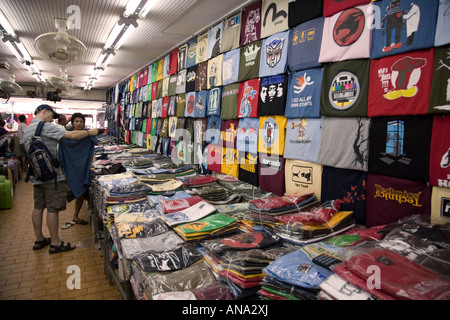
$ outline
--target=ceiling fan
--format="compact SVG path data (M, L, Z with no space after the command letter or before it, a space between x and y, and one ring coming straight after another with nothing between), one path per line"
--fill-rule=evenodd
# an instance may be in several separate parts
M71 81L70 81L67 73L66 72L66 67L64 66L60 66L60 75L58 76L50 76L48 79L49 84L58 90L64 91L68 91L72 90L74 86L73 85ZM73 77L72 80L73 82Z
M0 91L2 91L8 95L14 95L19 93L23 91L22 90L21 86L16 83L15 80L15 75L12 73L8 73L9 79L10 80L1 81L0 86Z
M68 34L67 31L67 20L63 19L55 19L56 27L58 31L43 34L37 37L34 42L34 46L39 55L46 60L52 61L61 66L71 65L80 63L83 59L87 51L86 46L77 38Z

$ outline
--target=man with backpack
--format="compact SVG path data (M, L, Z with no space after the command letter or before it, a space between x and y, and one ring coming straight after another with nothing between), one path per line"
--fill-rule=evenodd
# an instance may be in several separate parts
M75 249L69 242L65 244L59 237L58 231L59 227L59 212L66 210L66 197L67 191L65 178L63 170L57 165L50 169L55 170L56 174L54 178L44 178L45 172L30 172L30 179L33 185L34 203L34 209L32 215L32 221L36 238L35 244L32 250L38 250L50 245L49 253L55 253L69 251ZM84 131L67 131L63 128L51 123L60 116L51 106L44 104L37 107L35 111L35 117L31 122L24 134L24 138L28 149L28 156L30 156L31 140L42 140L45 145L39 157L43 159L47 150L51 153L50 158L58 159L58 145L61 138L72 140L77 140L85 138L89 136L96 136L102 133L103 129L92 129ZM51 238L44 237L42 229L44 209L47 209L47 224ZM39 137L36 139L36 130L40 122L44 122ZM44 164L35 159L29 159L30 163L33 161L39 165ZM34 171L39 171L40 167L35 167Z

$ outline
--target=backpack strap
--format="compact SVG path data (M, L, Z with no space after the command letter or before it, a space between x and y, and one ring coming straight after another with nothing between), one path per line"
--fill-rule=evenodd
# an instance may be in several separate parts
M45 123L44 121L40 121L38 124L38 125L35 132L35 136L40 136L41 134L42 129Z

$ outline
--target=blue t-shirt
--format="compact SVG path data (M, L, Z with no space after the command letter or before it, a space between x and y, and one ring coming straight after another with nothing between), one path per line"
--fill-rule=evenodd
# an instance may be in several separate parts
M289 42L289 37L290 31L288 30L273 35L263 40L262 48L261 52L260 61L259 77L263 77L281 74L286 72L288 54Z
M238 124L236 143L236 150L241 151L249 152L253 154L257 154L258 142L259 118L244 118L239 120L239 126Z
M208 117L206 133L206 143L211 144L211 143L215 144L219 144L219 143L221 136L221 120L220 116L210 116L212 117Z
M221 112L221 105L222 91L222 87L214 87L209 90L208 98L207 101L207 105L206 116L214 116L212 115L220 116Z
M233 50L226 52L223 57L222 72L222 85L225 86L233 83L238 82L239 69L240 61L240 48L238 48Z
M318 62L319 59L322 41L322 37L324 22L324 17L320 17L303 23L292 29L289 38L289 43L288 64L290 71L296 71L311 68L315 68L322 65Z
M287 118L310 117L320 117L320 97L322 81L322 75L323 71L322 68L315 68L294 72L289 74L288 92L286 101L285 116Z
M434 46L437 18L439 0L405 0L399 1L384 0L373 2L375 12L380 12L380 18L375 20L375 24L372 33L372 39L371 58L373 59L421 49L429 48Z
M287 123L284 156L287 159L293 159L313 162L317 162L317 160L320 144L321 136L322 118L299 118L295 119L289 119Z

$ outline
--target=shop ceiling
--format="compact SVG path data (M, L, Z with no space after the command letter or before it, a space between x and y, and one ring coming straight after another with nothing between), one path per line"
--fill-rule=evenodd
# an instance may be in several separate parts
M69 64L63 67L66 77L77 90L84 89L101 54L105 52L105 42L119 19L124 17L125 8L135 0L0 0L0 7L10 24L16 35L27 51L34 65L46 81L40 84L51 90L49 78L63 75L60 64L41 58L34 45L35 41L42 34L59 32L54 19L64 19L68 21L67 34L76 38L86 47L86 52L82 60L73 65ZM122 81L155 61L159 60L171 51L225 18L243 8L253 1L231 0L148 0L153 1L151 9L143 19L134 13L130 18L135 18L138 27L132 31L112 57L91 88L105 90ZM0 81L8 81L11 74L15 77L14 81L21 86L38 85L39 81L25 61L21 62L11 50L5 38L0 41L0 63L6 62L10 69L0 67ZM138 0L139 6L145 5L145 1Z

